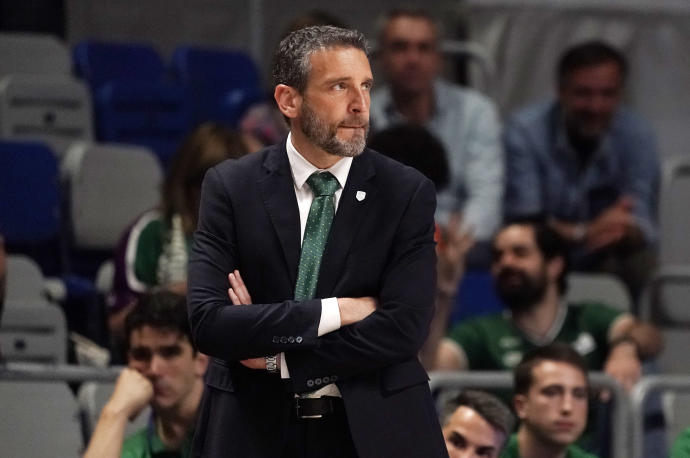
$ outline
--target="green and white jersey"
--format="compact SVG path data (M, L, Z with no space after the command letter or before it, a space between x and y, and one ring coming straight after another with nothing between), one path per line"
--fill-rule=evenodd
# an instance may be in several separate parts
M512 434L504 449L500 454L500 458L521 458L518 442L516 434ZM566 450L565 458L597 458L596 456L588 453L574 445L570 445Z
M610 331L617 320L627 315L623 312L598 303L587 302L573 305L561 304L556 318L545 338L540 339L517 327L512 320L510 312L475 318L459 324L450 331L449 337L460 346L459 351L466 359L468 368L472 370L512 370L521 360L524 354L534 348L544 346L556 341L568 343L585 358L591 370L601 370L607 357Z

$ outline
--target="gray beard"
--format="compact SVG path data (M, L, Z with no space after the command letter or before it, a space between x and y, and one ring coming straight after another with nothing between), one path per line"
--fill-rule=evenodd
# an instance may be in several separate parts
M301 109L301 130L310 141L328 153L341 157L356 157L362 153L366 145L366 140L369 130L369 125L366 126L364 136L360 137L356 137L349 141L343 141L337 138L337 126L330 126L317 116L307 103L303 103Z

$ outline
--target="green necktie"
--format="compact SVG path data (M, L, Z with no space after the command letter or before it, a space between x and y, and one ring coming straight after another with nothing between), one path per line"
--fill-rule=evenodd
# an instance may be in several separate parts
M297 280L295 288L295 300L301 300L312 299L315 295L322 255L335 211L334 200L334 193L340 187L337 180L330 172L315 172L306 181L313 192L314 198L311 204L306 224L302 245Z

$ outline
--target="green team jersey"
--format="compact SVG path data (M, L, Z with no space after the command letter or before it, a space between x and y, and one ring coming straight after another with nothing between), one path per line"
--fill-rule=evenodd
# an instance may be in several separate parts
M504 449L500 454L500 458L521 458L518 445L517 434L513 434L509 439ZM588 453L574 445L570 445L566 450L565 458L597 458L596 456Z
M150 426L142 429L130 436L124 441L121 454L121 458L151 458L153 454L157 454L166 451L166 448L158 435L154 432L150 431ZM191 457L191 449L193 433L190 433L185 440L179 453L180 458L184 458Z
M512 370L521 360L525 353L537 347L547 345L554 341L561 341L569 344L584 357L590 370L601 370L607 357L610 326L625 313L598 303L587 302L574 305L561 305L555 321L546 337L541 339L531 336L517 327L512 320L508 311L498 314L475 318L459 324L450 331L449 337L459 345L466 355L469 370Z
M671 453L671 458L690 458L690 427L681 433L675 441L672 448Z

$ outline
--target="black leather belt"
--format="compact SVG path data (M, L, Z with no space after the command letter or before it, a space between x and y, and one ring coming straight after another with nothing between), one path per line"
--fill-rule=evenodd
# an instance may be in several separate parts
M341 397L324 396L317 398L304 398L296 397L293 402L294 408L293 412L296 418L320 418L337 413L344 413L344 404Z

